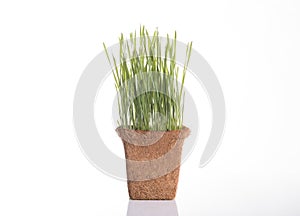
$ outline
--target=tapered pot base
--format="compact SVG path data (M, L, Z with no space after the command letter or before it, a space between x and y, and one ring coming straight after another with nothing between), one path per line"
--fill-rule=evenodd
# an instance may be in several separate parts
M150 180L142 181L128 181L128 190L130 199L137 200L172 200L175 198L177 189L179 174L180 169L179 167L170 173L159 178Z

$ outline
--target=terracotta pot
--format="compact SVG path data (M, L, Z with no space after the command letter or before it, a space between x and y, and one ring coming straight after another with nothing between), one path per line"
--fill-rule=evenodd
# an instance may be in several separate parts
M184 126L181 130L165 131L148 131L124 129L120 127L115 130L121 138L124 145L126 163L129 197L134 200L170 200L175 199L177 187L180 168L182 147L185 139L190 133L190 129Z

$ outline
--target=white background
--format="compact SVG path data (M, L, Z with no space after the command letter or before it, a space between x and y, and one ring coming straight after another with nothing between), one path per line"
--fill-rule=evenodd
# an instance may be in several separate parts
M0 1L0 8L0 215L6 216L15 215L126 215L128 202L127 188L125 183L111 178L96 170L86 159L81 152L74 134L72 118L72 105L75 88L81 74L85 67L102 49L102 41L109 45L116 43L120 32L127 34L143 24L153 31L157 26L162 34L178 31L178 40L186 42L193 40L194 46L212 66L218 77L224 91L227 109L227 118L226 129L222 145L214 159L203 169L198 168L199 158L204 142L200 142L191 157L182 167L178 192L176 200L180 216L201 215L285 215L293 216L300 215L300 141L299 137L300 107L299 99L300 16L300 2L295 0L253 0L249 1L233 0L190 1L104 1Z

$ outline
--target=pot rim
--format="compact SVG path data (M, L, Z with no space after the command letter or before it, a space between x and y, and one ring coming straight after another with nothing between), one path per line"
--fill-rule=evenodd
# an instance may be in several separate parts
M178 138L182 138L183 139L189 136L191 131L189 128L183 125L181 129L171 130L136 130L132 129L124 128L121 126L117 127L115 130L121 139L129 135L138 135L143 136L144 139L151 138L158 136L160 136L170 134L177 134Z

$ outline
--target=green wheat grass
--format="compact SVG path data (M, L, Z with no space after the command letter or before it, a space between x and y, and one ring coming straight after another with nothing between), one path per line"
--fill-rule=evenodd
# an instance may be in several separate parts
M183 124L184 99L185 95L184 90L184 83L189 62L191 56L192 42L187 44L185 61L181 71L176 61L176 45L177 35L175 31L173 40L167 35L165 48L161 48L161 39L156 29L151 37L145 27L141 25L138 36L136 32L130 34L130 38L126 40L122 33L119 39L119 60L113 55L109 53L107 47L103 44L108 61L111 66L117 92L119 117L118 124L124 128L136 130L148 130L165 131L181 129Z

